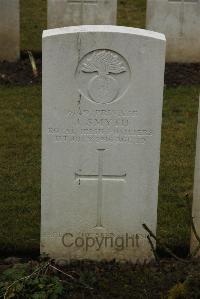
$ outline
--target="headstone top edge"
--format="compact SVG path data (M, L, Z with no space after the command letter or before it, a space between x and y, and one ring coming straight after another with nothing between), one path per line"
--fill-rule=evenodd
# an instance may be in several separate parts
M137 28L121 26L107 25L82 25L80 26L72 26L59 28L44 30L43 33L42 38L44 39L48 37L52 37L54 36L68 34L72 33L93 32L103 32L118 33L122 33L142 36L156 39L166 41L165 35L161 33L153 31Z

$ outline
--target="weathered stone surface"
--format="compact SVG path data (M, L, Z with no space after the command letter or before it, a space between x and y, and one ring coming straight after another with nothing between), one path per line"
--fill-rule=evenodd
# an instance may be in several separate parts
M10 61L10 62L15 61L19 59L20 53L20 33L19 12L19 0L0 0L0 61L5 61L3 60Z
M148 0L147 3L147 29L155 31L164 33L166 37L167 43L166 60L169 62L200 62L200 0Z
M111 26L80 26L45 31L43 35L43 93L42 166L42 208L41 251L57 259L92 259L97 260L106 259L129 260L133 261L153 258L143 225L144 222L156 233L160 144L165 48L165 39L163 35L139 29Z
M196 148L195 168L194 181L193 200L192 215L195 227L199 236L200 236L200 110L199 108L198 121L197 133ZM199 244L199 243L194 235L193 231L192 230L191 245L191 254ZM200 255L200 249L198 252L198 255Z
M117 0L48 0L48 28L54 28L70 26L79 25L116 25L117 7Z

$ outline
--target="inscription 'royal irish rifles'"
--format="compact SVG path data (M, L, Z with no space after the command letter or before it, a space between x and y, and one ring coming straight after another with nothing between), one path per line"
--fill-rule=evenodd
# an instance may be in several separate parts
M79 63L76 73L76 76L79 83L79 91L81 95L92 101L96 103L103 104L108 104L120 98L124 94L128 87L130 79L130 68L126 60L119 54L115 52L110 50L103 49L101 50L96 50L87 54L87 55L83 57Z

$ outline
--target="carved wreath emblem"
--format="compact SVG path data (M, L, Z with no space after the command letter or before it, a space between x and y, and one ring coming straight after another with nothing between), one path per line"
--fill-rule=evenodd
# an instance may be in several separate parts
M79 65L78 73L80 78L83 78L84 74L87 75L87 83L86 84L87 88L86 92L89 99L97 103L109 103L115 100L119 96L121 87L120 82L118 76L129 71L129 68L126 61L117 53L110 50L97 50L90 53L83 58Z

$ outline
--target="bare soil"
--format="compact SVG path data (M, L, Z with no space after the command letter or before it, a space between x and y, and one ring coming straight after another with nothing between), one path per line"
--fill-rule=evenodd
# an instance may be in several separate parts
M40 53L35 53L34 55L37 68L38 76L34 76L31 64L27 54L22 52L21 58L22 57L20 61L14 63L4 62L0 63L0 85L31 85L37 83L41 83L42 73L42 61ZM200 85L200 63L187 64L167 63L165 70L165 83L167 86L188 85Z

